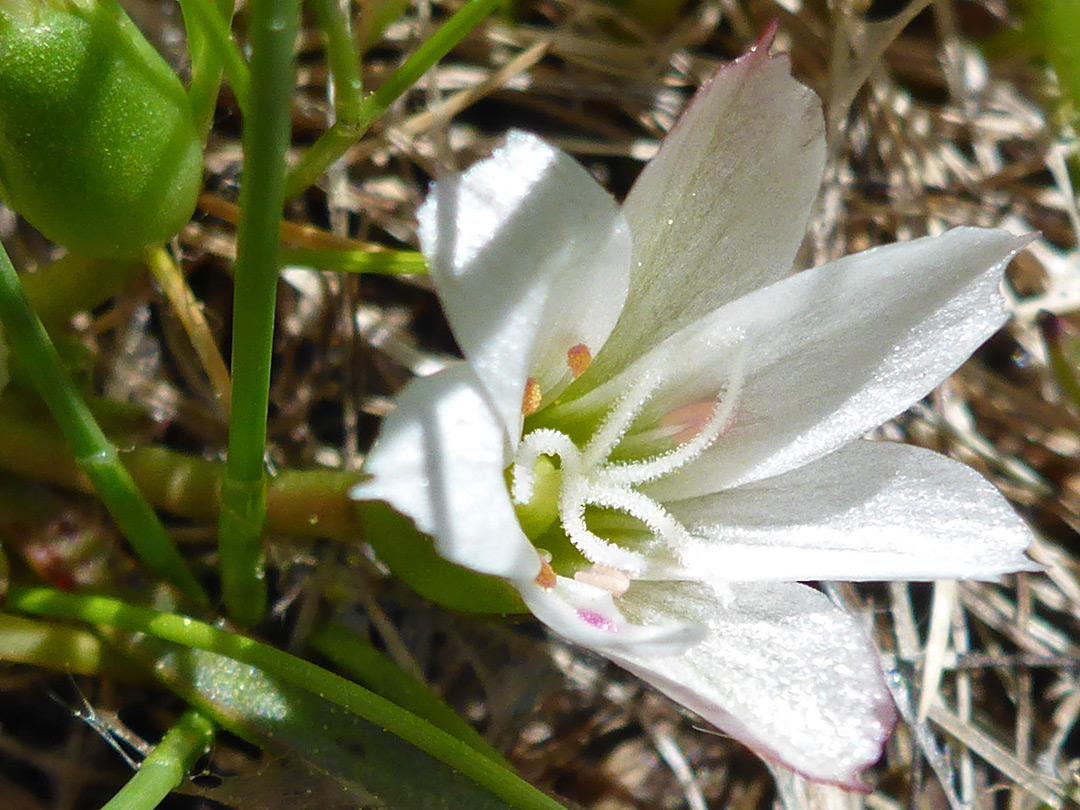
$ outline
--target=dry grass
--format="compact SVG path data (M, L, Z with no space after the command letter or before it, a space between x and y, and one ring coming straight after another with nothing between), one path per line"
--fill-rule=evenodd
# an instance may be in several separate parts
M871 623L904 720L870 778L876 792L863 797L777 775L783 798L795 808L1058 808L1076 804L1080 740L1072 731L1080 714L1080 546L1080 416L1049 367L1041 309L1080 325L1079 219L1063 165L1074 145L1055 128L1044 67L1010 51L989 56L979 43L1016 25L1003 2L915 1L902 24L866 21L857 0L723 0L695 3L664 33L651 33L603 2L522 0L516 21L490 19L395 107L326 179L287 210L292 244L415 245L414 212L437 165L463 166L486 153L511 125L534 130L578 156L617 194L623 195L694 87L721 62L745 50L772 18L780 21L776 49L791 52L794 73L826 99L831 160L802 259L807 266L850 252L963 224L1000 225L1041 235L1009 271L1013 318L970 363L923 403L881 430L883 438L913 442L950 454L981 471L1008 495L1040 535L1033 554L1047 572L993 583L833 587L829 591ZM596 658L558 643L535 645L536 631L448 616L383 579L357 549L291 545L283 538L274 555L282 567L281 610L305 616L328 591L409 667L423 674L510 755L527 778L590 808L760 808L777 796L767 768L736 744L700 728L672 704ZM356 467L401 385L453 355L454 345L425 279L324 276L298 267L284 276L274 383L273 456L283 464ZM174 446L213 454L222 448L225 421L182 327L150 283L142 283L78 326L100 351L97 372L103 392L151 405L155 434ZM237 114L226 98L211 146L208 185L196 219L181 236L184 265L218 345L227 345L229 259L240 155ZM78 762L102 761L79 724L63 725L52 708L55 732L42 739L9 728L0 738L4 807L86 807L97 773ZM365 82L374 87L455 3L420 2L389 29L365 60ZM294 124L298 151L328 125L327 76L316 33L305 36ZM40 699L40 685L16 669L0 671L0 700ZM147 5L138 19L164 38L177 27L175 9ZM132 709L110 684L79 683L97 704ZM263 806L268 794L256 789L216 797L238 807ZM16 253L41 256L46 248L19 230ZM193 526L185 533L195 550L205 547L209 532ZM15 772L38 773L21 784Z

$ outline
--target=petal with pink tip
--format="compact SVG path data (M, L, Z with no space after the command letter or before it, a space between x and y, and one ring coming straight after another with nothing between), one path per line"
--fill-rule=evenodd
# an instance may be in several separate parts
M813 589L796 583L731 584L729 597L719 597L702 584L637 582L619 602L628 619L645 624L679 622L704 624L708 629L707 639L675 657L654 658L630 654L605 655L770 760L777 761L810 778L860 790L859 773L877 760L895 722L895 711L875 652L855 620Z
M596 380L643 353L652 345L726 303L788 275L801 242L822 175L825 151L824 122L818 96L791 77L788 56L769 56L769 36L753 50L723 67L698 91L663 142L660 151L643 169L623 206L634 242L634 265L624 314L597 361Z

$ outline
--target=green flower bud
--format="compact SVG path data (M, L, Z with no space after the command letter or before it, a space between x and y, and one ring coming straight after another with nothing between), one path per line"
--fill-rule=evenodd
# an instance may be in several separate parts
M0 0L0 177L6 201L47 237L77 253L95 257L135 256L146 247L168 241L187 221L193 212L202 177L202 150L186 94L175 74L113 0Z

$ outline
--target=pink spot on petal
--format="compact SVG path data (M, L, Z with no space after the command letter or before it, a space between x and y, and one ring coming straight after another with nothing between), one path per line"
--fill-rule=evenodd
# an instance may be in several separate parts
M667 428L679 428L679 432L671 438L677 444L683 444L691 440L699 434L713 416L719 406L716 400L709 400L691 403L674 409L663 416L659 421L660 425ZM720 435L730 427L731 420L724 427Z
M577 608L576 613L580 619L595 629L613 633L617 632L618 628L617 624L607 617L595 611L583 608Z

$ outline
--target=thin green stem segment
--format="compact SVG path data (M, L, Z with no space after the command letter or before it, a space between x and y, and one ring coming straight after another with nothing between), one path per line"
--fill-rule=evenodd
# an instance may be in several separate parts
M191 77L188 94L198 132L204 141L212 125L220 87L224 62L228 59L235 60L240 52L229 47L234 44L228 34L228 25L234 13L234 0L217 0L216 10L221 19L216 18L205 9L194 8L192 0L180 0L181 9L184 14L188 48L191 61ZM235 73L235 63L230 72ZM222 42L222 30L226 43Z
M281 261L283 266L301 266L323 271L384 275L427 274L428 270L425 258L417 251L388 251L282 248Z
M247 65L239 48L231 35L230 24L234 6L231 0L199 0L180 0L192 53L192 79L189 91L189 97L199 131L204 137L212 123L213 113L220 85L220 76L223 69L242 112L247 115L250 95L250 78Z
M166 796L183 781L197 761L210 750L215 734L214 724L194 710L188 710L164 736L158 745L147 755L134 775L114 797L104 806L102 810L154 810Z
M285 182L285 158L291 135L291 108L296 68L294 46L299 26L300 0L255 0L249 8L249 41L252 49L249 112L243 131L244 166L240 196L241 212L238 228L234 291L232 378L232 401L226 474L221 493L222 506L219 521L219 554L224 600L230 616L247 627L257 623L265 611L267 592L262 566L262 537L266 510L264 458L278 270L278 255Z
M354 542L358 534L354 503L347 496L347 491L361 479L359 473L328 469L298 470L281 470L270 482L267 494L267 526L273 533L300 538L328 537L343 542ZM207 523L218 520L220 504L219 492L225 464L157 446L139 446L122 455L123 461L146 498L159 509L189 520ZM10 410L6 401L0 404L0 469L30 479L80 491L92 492L92 484L78 468L70 448L53 426Z
M455 769L520 810L565 810L561 805L494 761L463 742L373 693L316 665L269 646L186 617L137 607L109 597L67 594L47 588L13 588L9 594L7 608L14 612L70 619L142 633L186 646L220 654L258 668L275 678L313 693L383 728Z
M103 645L100 639L88 628L4 613L0 613L0 662L26 664L69 674L92 675L106 674L125 683L145 683L149 681L144 674L111 649Z
M364 98L350 123L341 118L312 145L290 172L285 197L290 199L298 195L310 186L367 131L370 126L398 97L418 81L423 74L441 59L497 6L501 0L470 0L421 46L377 89Z
M42 397L75 455L76 462L89 479L110 514L139 557L152 572L172 583L190 598L202 605L209 605L208 599L151 506L137 488L131 476L120 460L116 448L109 442L78 392L39 319L30 306L22 290L18 276L6 252L0 246L0 317L9 346L21 360L24 371Z
M326 41L326 53L333 81L335 122L344 122L349 126L355 121L359 113L362 96L362 80L358 58L359 50L351 29L349 17L337 0L311 0L310 5Z

